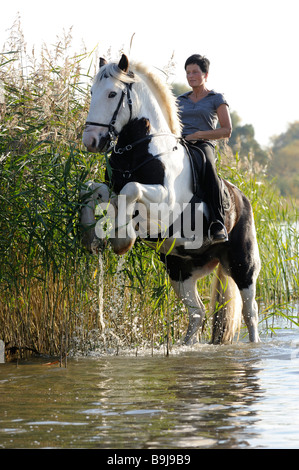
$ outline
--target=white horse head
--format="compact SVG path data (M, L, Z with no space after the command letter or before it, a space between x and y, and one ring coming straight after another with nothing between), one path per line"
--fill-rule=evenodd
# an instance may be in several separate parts
M127 57L123 55L118 64L107 64L104 59L100 59L100 70L95 78L94 83L91 89L91 102L85 130L83 134L83 142L89 151L94 152L99 152L107 149L110 140L118 135L123 127L130 119L132 115L132 106L130 96L130 84L134 82L135 78L133 73L128 73L129 63Z
M128 58L123 54L118 64L114 63L107 64L104 59L100 59L100 69L91 88L91 101L85 129L83 136L83 143L90 152L101 152L107 150L109 143L117 137L125 125L135 117L139 118L144 117L150 121L152 132L171 132L177 135L181 135L181 125L177 113L177 106L175 98L169 91L169 87L153 74L142 64L134 64L130 67Z

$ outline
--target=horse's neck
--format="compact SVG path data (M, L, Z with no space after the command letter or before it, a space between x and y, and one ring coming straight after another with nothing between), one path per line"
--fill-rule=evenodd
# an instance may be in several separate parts
M146 118L150 121L151 133L171 133L170 127L164 114L156 99L147 88L148 87L143 86L143 96L140 100L139 114L138 118Z

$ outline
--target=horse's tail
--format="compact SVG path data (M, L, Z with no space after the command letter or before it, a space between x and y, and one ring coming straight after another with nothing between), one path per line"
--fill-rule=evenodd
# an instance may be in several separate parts
M221 265L219 264L213 280L212 287L211 302L210 311L213 315L212 335L211 344L217 344L232 343L236 332L240 330L242 306L242 299L238 288L233 279L225 274Z

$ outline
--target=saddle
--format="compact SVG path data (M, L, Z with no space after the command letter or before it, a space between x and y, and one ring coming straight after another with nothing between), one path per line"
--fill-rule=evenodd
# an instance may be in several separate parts
M189 157L190 164L192 173L193 195L192 202L200 202L204 201L204 192L202 188L205 177L206 167L206 157L204 152L200 148L182 138L182 143L186 150ZM231 199L229 191L226 185L224 180L220 178L221 183L222 187L223 201L223 207L225 211L229 210L231 206Z
M203 151L195 145L190 142L188 142L184 139L182 139L182 143L186 150L189 158L192 174L193 195L197 195L201 202L203 197L203 192L201 188L202 186L200 183L204 180L205 176L206 164L206 157Z

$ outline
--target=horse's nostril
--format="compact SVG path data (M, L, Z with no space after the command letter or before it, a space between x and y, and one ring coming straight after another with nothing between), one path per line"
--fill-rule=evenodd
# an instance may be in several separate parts
M92 147L95 148L96 146L96 140L97 139L93 138L92 143Z

